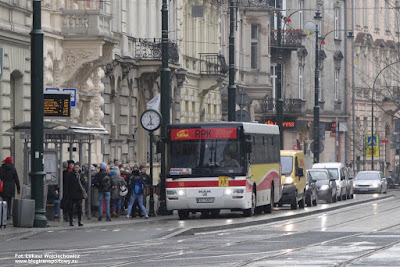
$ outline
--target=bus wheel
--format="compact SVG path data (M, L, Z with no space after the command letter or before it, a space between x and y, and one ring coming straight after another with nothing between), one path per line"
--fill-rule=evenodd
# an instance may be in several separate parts
M210 211L201 211L201 214L203 218L208 218L210 215Z
M212 210L211 212L211 216L215 217L219 215L220 214L220 210L218 209L216 210Z
M252 204L251 208L247 209L243 211L243 215L246 217L252 217L254 215L254 211L256 206L256 199L254 191L252 194Z
M189 211L187 210L178 210L178 214L180 219L183 220L187 219L189 216Z
M266 213L272 213L273 207L275 206L274 199L274 190L272 186L271 188L271 193L270 204L266 205L264 211Z

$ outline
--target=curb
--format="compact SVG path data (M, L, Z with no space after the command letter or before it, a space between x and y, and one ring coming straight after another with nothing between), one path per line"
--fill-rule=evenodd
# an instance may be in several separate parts
M190 228L175 234L168 237L174 237L194 235L200 233L216 231L232 229L236 229L238 228L258 225L271 223L279 221L292 219L304 217L306 216L318 214L343 208L376 201L383 200L396 197L393 195L388 195L386 196L364 200L336 206L325 208L327 209L320 209L302 213L277 217L259 220L255 221L235 223L227 225L223 225L211 226L204 227Z

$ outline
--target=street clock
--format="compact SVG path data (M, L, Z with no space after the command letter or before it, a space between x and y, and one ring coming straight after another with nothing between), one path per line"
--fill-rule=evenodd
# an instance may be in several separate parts
M162 118L161 114L157 111L152 109L148 109L142 113L140 121L141 121L141 124L144 129L151 132L156 130L160 127Z

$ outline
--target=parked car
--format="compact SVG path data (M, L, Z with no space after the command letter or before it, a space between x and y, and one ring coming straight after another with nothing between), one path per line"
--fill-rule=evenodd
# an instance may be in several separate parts
M307 171L306 178L307 179L306 184L306 197L305 202L306 200L306 205L310 207L311 206L317 206L317 201L318 195L317 191L318 191L315 181L316 180L312 180L311 176L309 173L309 171Z
M378 171L360 171L356 176L354 179L354 191L357 193L365 192L386 193L387 191L387 183L386 178L384 178L382 173Z
M400 185L397 183L396 182L393 178L389 177L387 179L386 177L387 183L387 188L392 189L399 188Z
M290 204L292 210L299 208L304 208L305 204L305 190L306 186L305 169L305 165L304 152L296 150L281 150L280 153L281 157L282 175L281 180L283 187L281 200L278 202L278 206L282 206L284 204Z
M354 197L354 189L353 180L349 175L347 168L341 163L337 162L332 162L330 163L318 163L314 164L312 168L326 168L332 175L336 180L337 190L337 196L339 201Z
M309 175L312 181L314 181L317 188L317 195L319 200L324 200L328 203L336 202L337 200L337 187L336 180L332 175L327 169L314 169L314 168L307 171L307 175Z

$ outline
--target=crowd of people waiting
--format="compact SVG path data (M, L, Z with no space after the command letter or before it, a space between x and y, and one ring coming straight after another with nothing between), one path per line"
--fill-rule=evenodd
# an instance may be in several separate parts
M132 167L121 165L116 158L112 166L108 166L104 162L98 165L94 164L90 167L90 174L89 169L70 159L65 163L63 175L63 196L61 200L59 198L59 187L56 185L50 185L48 189L47 203L54 204L55 216L57 220L60 213L60 208L63 209L64 217L64 221L69 222L70 226L74 226L74 214L77 217L79 226L83 226L81 219L82 215L82 201L88 197L92 197L92 208L88 206L88 201L85 201L85 208L86 212L91 208L94 214L98 216L98 221L102 221L104 208L106 221L111 221L112 216L117 218L121 216L121 212L125 213L127 218L136 217L136 211L140 217L149 218L145 206L148 193L147 189L151 182L150 177L146 172L146 167L135 165ZM89 175L91 175L92 187L92 196L87 195L89 183Z

